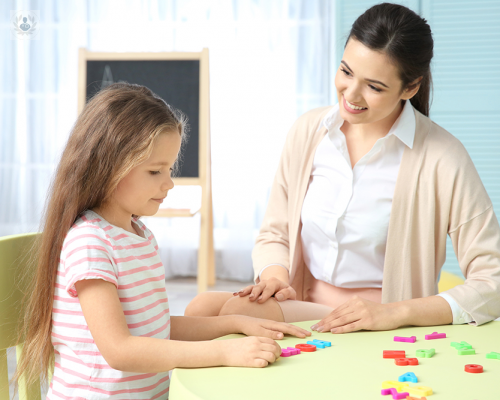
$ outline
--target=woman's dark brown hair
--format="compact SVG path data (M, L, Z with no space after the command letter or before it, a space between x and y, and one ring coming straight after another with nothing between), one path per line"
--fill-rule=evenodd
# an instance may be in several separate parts
M353 38L372 50L384 52L398 69L402 84L401 93L406 89L413 89L412 83L421 76L420 87L416 95L410 99L412 106L423 114L429 117L430 105L430 96L432 84L432 77L430 67L431 60L433 56L433 40L431 30L426 20L408 8L401 5L389 3L381 3L370 8L357 18L352 27L344 47L346 46L349 39Z
M136 166L147 160L151 153L155 138L161 134L179 134L185 143L187 120L184 114L170 106L146 87L122 82L112 84L99 92L89 101L75 123L63 153L49 191L48 199L42 220L42 235L34 250L37 256L32 269L27 271L23 280L29 289L25 291L25 314L19 332L18 343L24 343L23 353L12 381L16 384L22 375L28 384L36 382L39 377L45 385L48 381L48 370L53 368L54 350L51 341L51 332L53 299L61 250L67 232L84 211L103 205L115 189L119 182Z

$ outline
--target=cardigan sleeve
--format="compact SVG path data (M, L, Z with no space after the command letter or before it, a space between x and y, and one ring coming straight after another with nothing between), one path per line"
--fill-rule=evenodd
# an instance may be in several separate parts
M448 233L452 243L460 268L466 279L464 283L445 292L454 299L463 310L470 314L474 321L470 324L480 325L500 317L500 226L492 206L491 201L472 161L464 147L460 144L458 165L453 180L453 190Z
M449 234L461 269L466 279L464 283L446 291L475 321L471 324L480 325L490 321L500 316L500 232L499 223L491 205L487 210L461 225Z

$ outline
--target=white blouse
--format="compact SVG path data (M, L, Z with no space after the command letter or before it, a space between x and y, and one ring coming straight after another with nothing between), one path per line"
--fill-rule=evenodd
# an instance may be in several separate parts
M307 191L302 208L301 217L302 225L301 238L305 263L315 278L339 287L348 288L381 288L388 228L394 191L401 161L405 146L412 148L414 139L416 123L413 106L407 100L404 108L387 135L377 140L372 149L359 160L352 169L344 133L340 129L344 122L339 112L339 104L335 105L322 122L328 132L318 146L316 150ZM461 309L453 299L444 293L440 295L451 305L454 324L466 323L472 321L470 315Z

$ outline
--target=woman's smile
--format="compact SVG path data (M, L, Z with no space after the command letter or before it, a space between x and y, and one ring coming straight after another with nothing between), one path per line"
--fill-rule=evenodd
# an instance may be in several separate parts
M367 108L360 109L356 109L352 108L350 104L345 98L345 96L341 96L343 97L343 101L344 107L347 111L353 114L359 114L367 110ZM356 106L352 105L354 106L352 107L358 107Z

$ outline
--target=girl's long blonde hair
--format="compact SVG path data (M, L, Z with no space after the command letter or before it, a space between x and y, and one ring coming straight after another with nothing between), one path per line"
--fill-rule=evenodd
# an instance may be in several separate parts
M96 94L87 104L75 123L58 166L50 188L47 203L41 223L42 233L34 249L36 257L31 269L27 268L23 278L25 313L20 326L17 343L24 343L23 352L12 380L17 390L17 381L23 374L27 384L34 384L39 377L44 386L48 384L49 370L53 373L54 351L51 341L51 332L53 299L61 250L67 232L84 211L103 205L116 188L118 183L133 168L147 159L151 155L154 139L161 133L178 133L185 144L188 129L186 115L172 107L144 86L121 82L110 85Z

